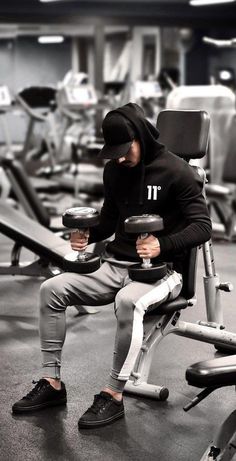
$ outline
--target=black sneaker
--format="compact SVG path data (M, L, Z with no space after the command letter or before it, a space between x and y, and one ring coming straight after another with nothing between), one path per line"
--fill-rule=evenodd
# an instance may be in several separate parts
M123 400L119 401L112 397L109 393L102 391L101 393L94 396L94 401L92 405L82 416L79 420L78 423L79 428L93 428L103 426L108 424L124 416L124 409Z
M59 390L54 389L46 379L41 379L38 381L33 381L33 384L37 385L25 396L20 400L15 403L12 407L12 413L23 413L42 409L42 408L59 405L66 404L67 400L67 396L65 386L63 382L61 382L61 389Z

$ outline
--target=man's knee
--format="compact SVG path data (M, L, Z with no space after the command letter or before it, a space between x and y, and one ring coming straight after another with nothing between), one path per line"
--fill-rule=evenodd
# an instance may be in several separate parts
M118 321L121 325L133 320L133 316L135 305L132 295L125 290L120 290L116 296L115 301L115 313Z
M60 275L51 278L43 282L41 285L39 294L40 298L40 307L41 309L45 307L51 307L52 309L63 310L66 308L65 299L65 288L63 283L61 283L60 279Z

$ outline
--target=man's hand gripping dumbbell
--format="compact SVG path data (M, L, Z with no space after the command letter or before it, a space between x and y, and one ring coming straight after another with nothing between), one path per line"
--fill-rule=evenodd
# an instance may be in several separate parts
M158 215L145 214L138 216L133 216L126 219L124 224L126 233L138 233L140 234L136 242L136 246L137 252L142 259L143 259L141 264L134 264L129 267L129 275L132 280L143 282L153 282L162 278L166 275L167 271L166 263L160 263L153 265L151 259L159 256L160 252L160 247L158 239L150 233L162 230L163 228L163 223L162 218Z
M90 273L96 271L100 266L100 257L92 253L84 252L88 244L89 234L89 228L95 226L99 223L99 212L93 208L87 207L75 207L66 210L62 217L62 222L64 226L72 230L70 241L73 252L67 254L64 259L64 267L65 271L84 273Z

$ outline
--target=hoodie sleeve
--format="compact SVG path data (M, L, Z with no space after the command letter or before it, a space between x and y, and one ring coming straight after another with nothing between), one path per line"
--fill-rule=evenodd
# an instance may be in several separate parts
M110 186L110 173L109 164L107 164L104 169L103 179L104 187L104 200L100 215L100 220L99 225L94 227L90 228L90 232L89 243L97 242L104 240L113 235L116 229L119 214L117 206L113 196L112 190Z
M202 181L195 171L186 164L186 168L184 168L178 178L173 185L173 197L175 197L175 204L179 209L186 224L183 229L166 236L158 237L160 244L161 252L172 252L177 253L191 247L197 246L207 241L211 238L211 233L212 227L205 199L202 190Z

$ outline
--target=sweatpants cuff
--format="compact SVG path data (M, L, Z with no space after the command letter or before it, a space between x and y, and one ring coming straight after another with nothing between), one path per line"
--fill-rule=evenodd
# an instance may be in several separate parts
M107 387L113 391L120 393L122 393L124 389L125 385L127 381L128 380L121 380L123 381L113 378L111 375L110 377L107 386Z
M47 365L43 366L43 377L51 378L56 379L60 379L60 367L58 365L52 364L54 365Z

